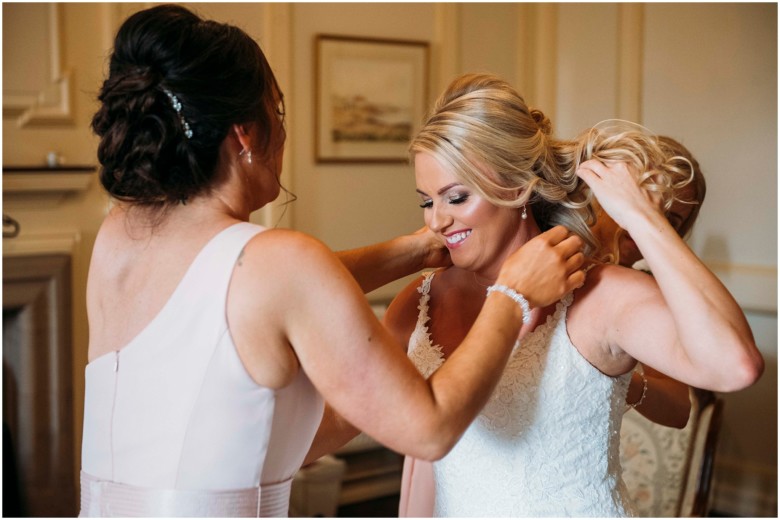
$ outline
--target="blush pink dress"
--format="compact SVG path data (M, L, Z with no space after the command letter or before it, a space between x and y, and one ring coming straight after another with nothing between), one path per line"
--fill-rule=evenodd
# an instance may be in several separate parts
M219 516L287 516L291 481L306 455L322 417L323 400L301 369L293 383L278 391L255 384L243 366L232 339L226 317L227 294L234 264L246 243L265 228L247 223L238 223L220 232L200 252L162 310L138 336L119 351L106 354L87 364L81 484L81 516Z

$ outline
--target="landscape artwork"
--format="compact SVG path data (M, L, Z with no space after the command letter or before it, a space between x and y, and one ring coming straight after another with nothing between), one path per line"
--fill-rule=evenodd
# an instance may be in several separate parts
M318 60L317 103L317 162L403 162L407 160L407 146L415 130L419 127L424 112L427 90L427 44L418 42L393 42L320 36L317 41Z

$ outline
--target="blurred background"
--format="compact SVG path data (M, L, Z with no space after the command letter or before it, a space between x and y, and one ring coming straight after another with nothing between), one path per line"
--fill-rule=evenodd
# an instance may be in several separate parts
M267 54L286 97L288 135L282 181L299 199L285 209L278 201L252 215L257 223L290 227L314 235L336 250L361 246L415 230L423 224L411 168L406 164L322 164L315 161L315 38L320 34L428 42L426 105L430 104L456 74L472 71L490 71L510 80L531 106L544 110L558 137L570 137L606 118L625 118L683 142L699 160L708 183L707 198L689 244L733 292L746 313L768 366L762 380L748 390L723 396L725 406L714 468L712 510L728 516L777 516L777 5L773 3L570 3L219 3L186 4L203 16L238 25L255 37ZM85 284L94 237L109 204L97 181L96 139L88 129L116 29L127 16L151 3L3 3L3 472L3 516L72 516L77 514L83 391L88 339L85 304ZM354 503L397 493L398 459L380 450L372 467L384 465L385 478L368 493L341 501ZM376 290L369 298L379 311L409 279ZM361 463L357 457L351 461L353 474Z

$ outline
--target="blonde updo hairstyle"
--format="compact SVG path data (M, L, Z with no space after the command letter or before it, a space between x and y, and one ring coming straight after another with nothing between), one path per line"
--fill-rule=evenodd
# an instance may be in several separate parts
M586 255L595 251L597 243L588 226L592 216L585 184L574 173L576 169L567 168L571 163L571 155L559 153L559 144L551 136L551 124L541 111L529 108L522 97L506 82L495 76L487 74L468 74L456 78L439 98L409 148L412 160L417 153L429 153L449 168L460 181L471 187L482 197L497 206L520 208L526 205L543 231L561 223L584 240ZM571 153L572 147L566 143L565 150Z
M687 147L671 137L660 135L658 140L664 152L669 158L668 160L679 165L684 170L688 165L694 170L692 171L693 179L689 186L683 193L681 202L692 205L691 211L686 219L678 226L677 231L681 238L685 238L689 235L694 224L697 219L706 195L706 182L699 163Z
M570 158L560 161L568 164L569 173L575 172L584 161L595 159L607 164L611 162L626 162L637 172L637 181L640 186L660 199L663 211L668 211L675 201L680 199L681 191L695 179L695 167L688 157L677 154L673 148L641 125L621 120L606 120L594 126L569 143L560 143L558 149L562 156ZM598 260L619 264L619 238L626 232L622 229L610 244L598 244ZM596 215L601 211L597 200L593 199L591 203ZM592 199L591 189L585 188L587 199Z

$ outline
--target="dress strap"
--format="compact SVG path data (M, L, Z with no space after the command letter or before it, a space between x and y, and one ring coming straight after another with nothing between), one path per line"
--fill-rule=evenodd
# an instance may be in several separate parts
M292 479L277 483L262 485L256 488L229 490L201 490L144 488L100 479L81 471L81 508L80 517L110 517L117 516L142 517L287 517Z
M423 273L423 280L421 284L417 289L417 290L421 295L418 305L418 311L419 309L417 324L417 328L427 329L426 324L430 319L428 313L429 309L430 291L431 283L436 273L432 271L430 272Z

